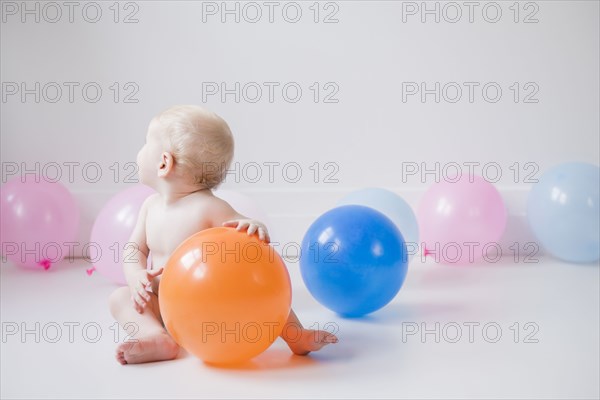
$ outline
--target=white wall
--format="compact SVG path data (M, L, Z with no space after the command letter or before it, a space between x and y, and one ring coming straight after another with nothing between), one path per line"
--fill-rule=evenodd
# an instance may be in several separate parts
M309 223L350 189L376 185L396 191L414 205L435 177L428 175L423 183L420 174L403 179L402 172L410 162L428 167L479 162L475 172L482 174L481 165L499 165L503 176L496 184L506 200L511 217L506 240L527 240L529 234L523 219L528 183L523 178L532 171L535 178L551 165L572 160L599 163L599 3L595 1L550 1L520 2L517 23L513 1L475 2L470 23L468 6L461 2L338 1L318 4L320 22L314 23L314 2L275 2L272 24L265 3L227 2L228 9L240 8L240 23L234 22L235 15L210 15L204 12L225 6L223 2L193 2L141 1L119 4L119 23L114 23L114 2L76 2L71 23L65 3L15 2L3 1L1 35L2 81L1 126L3 182L14 165L29 167L61 164L62 180L76 194L85 213L80 238L86 240L96 212L110 195L125 187L124 176L144 139L147 124L153 115L173 104L196 103L216 111L228 121L236 138L236 161L249 175L255 162L262 165L263 178L256 183L231 177L224 187L253 195L268 211L280 240L299 241ZM256 94L251 88L238 104L230 94L224 100L203 90L213 82L231 87L255 82L263 88L263 98L254 104L248 100ZM418 95L403 97L411 83L425 82L428 88L451 83L438 104L430 93L423 103ZM298 183L288 183L281 172L281 165L296 161L304 174ZM281 87L290 82L300 86L304 94L296 104L283 99ZM94 104L83 97L81 88L90 81L102 89L102 98ZM336 103L314 102L311 87L317 81L322 97L337 86ZM40 102L36 103L34 94L11 94L20 84L33 88L40 81ZM486 101L481 92L488 82L490 97L496 96L493 87L500 87L503 93L497 102ZM337 183L324 183L325 163L335 166ZM440 9L440 23L435 23L433 14L412 13L416 8ZM94 168L83 171L91 162L100 164L103 177L93 184ZM456 104L449 101L457 84L463 88L462 98ZM272 183L268 179L268 162L280 162ZM299 23L288 23L282 16L294 18L296 5L303 11ZM264 82L278 82L272 104ZM124 103L123 96L137 87L136 103ZM120 87L120 100L115 104L111 87L116 81ZM65 82L77 82L72 103ZM54 104L55 88L51 81L62 87L62 97ZM74 181L69 183L67 162L74 162ZM138 23L122 23L122 19L133 11ZM263 18L255 23L245 21L254 17L258 4ZM322 23L323 18L333 12L338 23ZM472 103L465 82L476 84ZM99 22L86 22L95 17L96 7L103 11ZM314 162L319 162L320 176L314 183ZM523 102L533 89L540 89L531 99L537 103ZM520 87L518 102L514 102L514 81ZM24 7L39 11L39 24L35 14L24 13ZM458 8L463 17L456 23L446 21L455 17ZM498 22L490 23L499 8L502 13ZM54 24L57 6L63 16ZM539 22L523 23L526 16ZM489 169L487 177L494 178L494 169Z

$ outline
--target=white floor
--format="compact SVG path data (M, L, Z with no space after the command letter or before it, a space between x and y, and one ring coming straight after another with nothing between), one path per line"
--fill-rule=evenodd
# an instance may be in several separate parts
M596 265L571 265L547 258L536 264L515 264L509 258L498 264L467 267L412 263L405 285L395 300L382 310L362 319L343 319L316 303L302 285L297 264L288 264L294 285L293 306L305 326L337 324L340 341L306 357L293 356L280 339L267 351L242 368L228 369L209 367L182 350L176 361L122 366L114 360L114 348L124 332L115 329L107 307L107 297L114 287L100 275L87 276L84 261L56 266L48 271L26 271L7 263L1 266L1 398L238 398L384 398L596 398L600 396L599 377L600 268ZM419 334L409 334L415 329L431 331L423 337ZM95 344L96 328L101 329L101 337ZM69 325L73 326L72 343L69 339ZM461 329L463 335L457 339L457 327ZM436 322L440 338L436 344ZM494 342L499 327L502 335ZM54 340L59 327L62 335ZM23 329L31 330L22 338ZM35 331L41 336L36 344Z

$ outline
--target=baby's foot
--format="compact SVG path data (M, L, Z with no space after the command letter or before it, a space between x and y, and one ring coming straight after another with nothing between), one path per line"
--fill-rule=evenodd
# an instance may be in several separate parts
M166 333L160 333L150 336L133 339L129 342L121 343L117 348L116 358L119 363L123 364L131 364L174 359L178 353L179 347L175 341Z
M302 329L300 337L295 340L287 342L288 345L294 354L299 355L306 355L312 351L316 351L321 349L324 346L331 343L337 343L338 339L334 334L321 330L312 330Z

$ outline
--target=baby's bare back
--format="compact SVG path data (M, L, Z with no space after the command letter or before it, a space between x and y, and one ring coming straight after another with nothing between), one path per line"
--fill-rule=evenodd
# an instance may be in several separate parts
M156 195L149 199L145 226L146 230L146 243L151 253L152 267L157 268L165 266L171 253L187 238L197 232L212 227L211 211L218 207L218 199L211 195L201 194L191 194L170 205L165 205L160 196ZM155 278L152 286L154 293L158 293L159 277Z

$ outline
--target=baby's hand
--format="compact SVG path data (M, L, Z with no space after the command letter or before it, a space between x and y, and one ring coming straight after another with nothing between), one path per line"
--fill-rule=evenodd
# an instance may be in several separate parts
M236 230L239 231L247 229L248 236L258 232L259 239L268 243L270 242L270 238L266 226L258 220L250 219L238 219L224 222L222 226L232 227L236 227Z
M151 270L141 270L133 272L128 278L129 285L131 293L131 299L134 305L134 307L138 313L142 314L149 300L150 302L150 296L147 290L150 288L150 280L163 273L164 267L160 267L159 269Z

